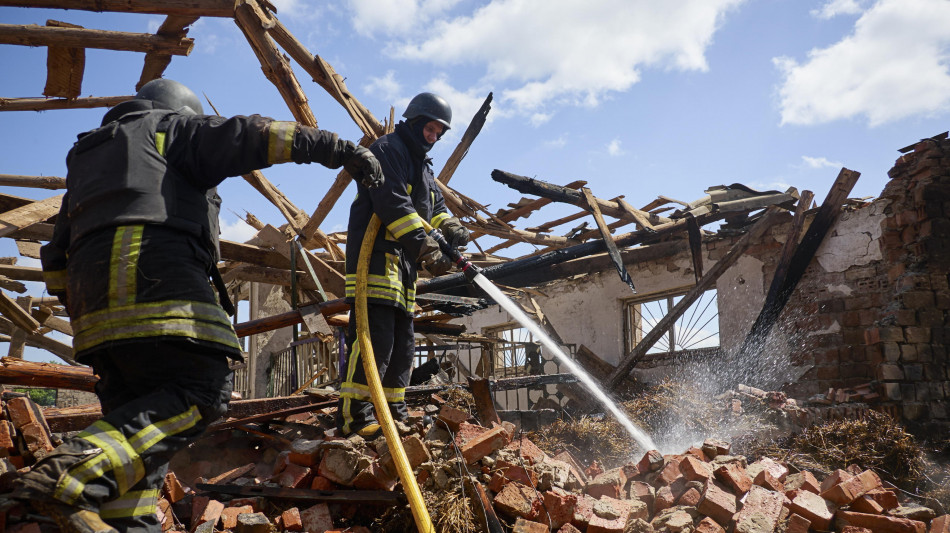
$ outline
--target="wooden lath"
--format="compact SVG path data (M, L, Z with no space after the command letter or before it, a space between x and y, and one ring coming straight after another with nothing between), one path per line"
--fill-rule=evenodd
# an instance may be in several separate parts
M143 69L139 80L135 87L137 91L148 82L160 78L171 61L172 55L158 52L150 52L145 55ZM159 36L171 39L184 39L187 34L187 27L195 23L199 17L194 15L168 15L155 33Z
M42 95L53 97L61 97L69 99L74 99L80 95L85 65L85 49L79 47L51 46L47 49L47 81ZM81 29L81 26L53 20L47 20L47 27L74 28Z

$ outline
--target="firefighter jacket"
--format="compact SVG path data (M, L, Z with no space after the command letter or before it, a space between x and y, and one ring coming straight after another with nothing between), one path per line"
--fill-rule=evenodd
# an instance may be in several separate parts
M430 160L415 143L405 121L396 125L395 131L378 139L370 148L380 163L386 181L379 187L371 190L360 184L350 211L346 251L346 300L352 304L355 297L356 272L362 241L373 213L381 218L382 226L376 236L370 261L367 300L371 303L395 306L411 314L414 310L417 264L426 236L422 219L437 229L448 218L443 197L435 182Z
M67 307L74 332L74 348L78 358L102 345L168 339L188 339L240 359L240 347L227 315L218 302L209 281L218 260L218 212L221 201L214 188L226 178L284 162L318 162L339 167L343 143L333 133L258 116L226 118L202 115L184 115L168 110L150 109L125 113L97 129L81 134L67 157L67 188L51 241L41 249L41 260L48 292L59 297Z

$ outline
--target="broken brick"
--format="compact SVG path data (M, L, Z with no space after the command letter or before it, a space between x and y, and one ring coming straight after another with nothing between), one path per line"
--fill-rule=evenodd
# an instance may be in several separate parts
M725 485L731 488L736 495L741 496L748 492L753 485L752 480L746 472L744 467L739 463L733 462L722 465L714 470L714 474L716 478Z
M702 497L696 509L701 513L711 518L724 527L728 528L733 516L736 512L737 504L737 499L728 489L712 479L706 485Z
M676 499L673 494L670 486L663 486L656 491L653 503L653 510L654 514L659 514L660 512L673 506Z
M177 478L174 472L169 471L164 478L162 494L169 502L174 503L180 501L184 498L185 494L183 487Z
M200 525L209 522L213 525L218 522L225 507L223 503L216 500L212 500L207 497L203 498L197 497L193 503L192 523L191 525L193 530Z
M586 494L582 494L578 498L577 502L575 506L574 517L571 523L579 529L582 530L586 530L593 515L594 511L594 505L599 501Z
M805 469L804 471L790 475L786 478L785 483L786 494L791 491L802 489L817 494L821 493L820 484L812 473Z
M884 508L870 496L866 495L862 495L854 500L849 506L849 510L862 513L871 514L884 514Z
M649 508L653 509L656 493L656 489L651 485L642 481L634 480L629 483L628 495L629 499L638 499L646 503Z
M782 515L784 494L753 485L743 500L742 508L735 517L735 528L737 533L769 533L774 531Z
M448 405L443 405L438 414L438 419L445 423L449 427L452 432L457 433L459 430L462 423L472 419L470 414L455 408Z
M584 491L596 499L600 499L603 495L611 498L618 499L622 498L623 494L623 490L627 480L622 468L615 468L615 469L602 473L589 482Z
M246 513L238 515L237 520L237 525L234 530L235 533L268 533L271 529L271 524L268 518L263 513L258 512L250 514Z
M330 448L324 452L322 459L318 467L317 474L335 483L346 486L350 486L358 473L359 463L359 454L353 451L341 448Z
M788 505L789 510L802 516L810 521L813 529L818 529L825 530L829 529L833 517L837 508L834 504L809 491L799 489L786 494L791 501Z
M753 481L754 484L768 489L783 493L785 492L785 486L780 480L774 477L770 470L766 469L762 469L756 476Z
M656 450L649 450L638 463L637 465L639 472L644 473L652 472L660 470L665 465L665 460L660 452Z
M713 474L712 470L708 464L692 455L686 455L678 466L681 473L685 476L688 481L699 481L705 483Z
M690 488L682 494L676 502L677 505L693 507L697 506L702 497L702 495L699 491L694 488Z
M539 448L530 440L526 437L522 436L520 438L511 440L504 448L518 452L522 459L530 466L543 463L548 457L546 453Z
M543 501L544 507L551 522L551 528L556 530L572 521L577 501L577 495L567 493L561 494L551 491L546 491L543 496Z
M855 476L846 470L838 469L832 472L821 481L820 488L820 493L824 492L832 487L848 480L852 479Z
M312 479L312 472L310 468L293 463L289 463L281 473L277 477L274 481L280 486L288 488L308 488Z
M255 513L252 507L248 505L244 506L236 507L225 507L221 513L220 519L223 529L234 529L237 525L238 515L246 513Z
M528 519L532 519L538 516L539 512L542 507L542 503L535 489L516 482L505 485L501 492L496 495L493 501L496 509L512 517L519 517Z
M694 528L694 533L726 533L726 530L715 521L708 517L704 517L697 525L695 529Z
M359 472L353 481L353 487L358 489L367 490L380 490L389 491L393 490L396 484L396 478L379 465L377 461L373 461L365 468Z
M304 531L313 532L323 532L333 528L333 521L329 511L329 506L325 503L319 503L300 512L300 518L302 527Z
M515 523L512 533L549 533L549 527L540 523L526 520L522 518L518 518Z
M486 456L503 447L509 442L509 435L502 426L498 426L481 434L467 442L461 449L463 458L467 464L472 464Z
M788 520L786 528L786 533L808 533L811 525L811 521L800 515L792 513Z
M590 520L586 533L623 533L631 513L631 504L626 501L604 496L594 505L594 513Z
M673 456L660 470L654 481L654 486L667 485L671 485L678 479L684 477L679 467L681 459Z
M710 438L705 440L702 446L702 450L711 460L721 455L729 455L731 447L730 444L722 440Z
M311 467L316 466L320 461L322 440L298 439L292 442L289 449L288 462L302 466Z
M884 489L879 489L877 490L869 491L866 495L871 498L877 503L886 511L895 509L900 505L896 495L893 491Z
M950 515L942 515L933 519L930 525L930 529L929 533L950 533Z
M876 515L847 511L838 511L837 518L840 524L867 528L877 533L926 533L927 527L925 523L920 521L894 517L883 515Z
M538 484L538 478L537 474L533 469L527 468L519 464L514 464L504 460L498 460L495 465L498 470L505 479L509 481L516 481L530 487L536 487Z

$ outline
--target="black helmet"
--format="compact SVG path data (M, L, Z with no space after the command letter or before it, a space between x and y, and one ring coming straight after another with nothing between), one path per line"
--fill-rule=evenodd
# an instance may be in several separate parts
M410 120L417 117L422 116L438 122L444 126L446 131L450 128L452 113L451 108L445 99L432 93L424 92L413 97L402 116Z
M155 108L174 110L184 114L203 114L202 104L194 92L181 83L168 79L156 79L146 83L137 93L134 99L151 101Z

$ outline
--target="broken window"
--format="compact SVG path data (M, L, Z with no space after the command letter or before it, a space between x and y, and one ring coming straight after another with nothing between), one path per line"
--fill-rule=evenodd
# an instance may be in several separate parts
M684 352L704 348L715 348L719 346L719 330L717 296L715 289L705 292L668 327L656 343L647 350L647 354L656 354ZM637 296L623 300L624 347L625 353L632 351L663 317L679 302L690 287L682 287L676 289Z
M505 377L523 375L534 375L542 373L541 366L541 354L540 345L536 343L530 331L515 323L492 327L484 330L485 336L499 339L491 345L491 352L492 374L496 377Z

